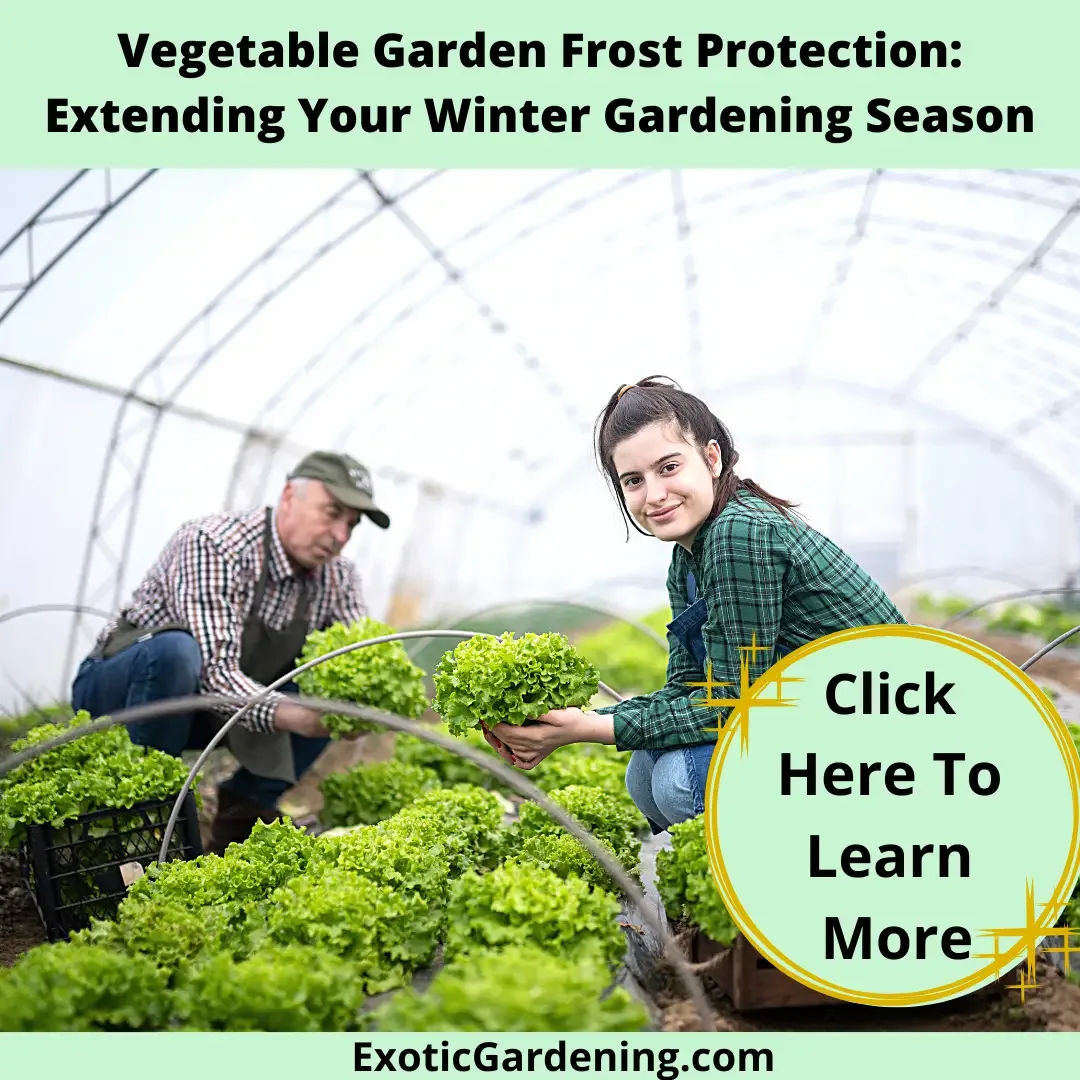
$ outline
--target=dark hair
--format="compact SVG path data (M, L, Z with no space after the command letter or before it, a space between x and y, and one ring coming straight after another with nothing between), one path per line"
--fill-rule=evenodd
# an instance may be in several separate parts
M704 455L705 447L714 440L719 444L721 459L721 473L714 481L714 502L706 521L715 518L731 498L739 499L739 492L747 492L760 498L789 518L797 505L771 494L751 480L738 477L733 469L740 458L727 428L699 398L682 390L674 381L663 376L653 376L622 387L613 394L597 419L594 431L595 447L599 466L613 488L625 520L644 535L652 535L640 528L629 513L613 460L614 449L620 443L654 422L671 423Z

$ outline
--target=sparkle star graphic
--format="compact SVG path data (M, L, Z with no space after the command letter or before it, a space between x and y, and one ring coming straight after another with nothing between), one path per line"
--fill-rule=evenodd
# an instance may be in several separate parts
M713 690L722 687L732 687L732 683L713 680L711 658L706 664L706 680L702 682L687 682L687 686L706 689L706 700L693 702L695 706L718 709L743 707L744 711L740 742L741 753L746 754L749 748L750 709L761 707L786 707L796 704L797 699L783 697L781 684L804 681L800 678L776 674L770 680L770 684L776 686L776 698L750 697L750 668L751 658L759 653L769 653L771 649L757 644L756 633L752 635L750 646L740 646L740 683L737 697L713 697ZM702 729L707 733L716 733L719 739L722 728L718 725Z
M1080 935L1080 930L1067 927L1056 927L1048 930L1036 916L1035 888L1034 882L1028 879L1025 886L1025 925L1016 927L989 928L980 932L981 936L993 938L993 953L973 954L978 959L994 959L1002 957L1000 943L1002 938L1010 938L1018 940L1026 950L1026 963L1020 974L1020 983L1010 984L1007 988L1019 990L1022 1003L1028 992L1038 989L1040 985L1037 981L1035 969L1036 950L1041 939L1047 936L1061 936L1064 943L1061 947L1046 948L1046 952L1063 954L1065 975L1069 973L1070 965L1069 958L1073 952L1080 953L1080 944L1072 944L1072 935ZM1056 896L1043 906L1043 918L1052 910L1058 910L1064 902Z

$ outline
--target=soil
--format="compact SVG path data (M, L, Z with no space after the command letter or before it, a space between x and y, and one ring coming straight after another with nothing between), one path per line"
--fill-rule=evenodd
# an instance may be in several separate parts
M12 965L22 953L46 940L44 928L20 872L17 855L7 852L0 852L0 966L7 967Z

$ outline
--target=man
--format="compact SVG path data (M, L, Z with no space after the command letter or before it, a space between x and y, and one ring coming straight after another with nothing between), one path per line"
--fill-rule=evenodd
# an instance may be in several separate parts
M390 518L375 505L369 471L347 455L316 451L303 459L289 476L276 507L241 514L218 514L185 523L177 530L116 621L103 630L94 649L79 668L73 685L72 706L98 716L159 700L201 693L251 697L295 667L310 630L356 621L367 613L354 564L339 555L363 514L385 530ZM246 839L256 821L279 817L276 802L311 766L329 741L320 715L274 693L254 707L231 730L227 741L241 768L219 788L219 806L207 850L221 854L229 843ZM128 725L132 741L179 756L184 749L202 749L234 708L225 707ZM291 682L280 689L296 693Z

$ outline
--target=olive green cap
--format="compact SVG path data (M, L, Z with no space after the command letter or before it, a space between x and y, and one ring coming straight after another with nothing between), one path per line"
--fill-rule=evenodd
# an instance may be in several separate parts
M337 501L348 507L362 511L383 529L389 528L390 518L374 503L372 479L369 470L350 456L341 453L318 451L306 456L289 475L290 480L301 478L313 479L322 482Z

